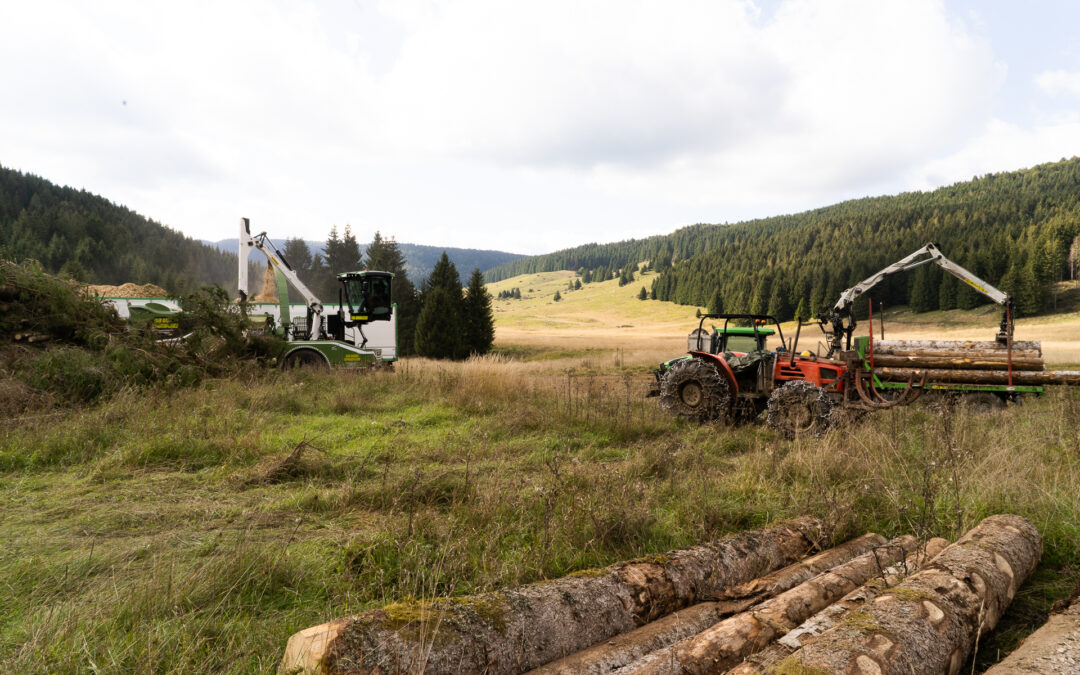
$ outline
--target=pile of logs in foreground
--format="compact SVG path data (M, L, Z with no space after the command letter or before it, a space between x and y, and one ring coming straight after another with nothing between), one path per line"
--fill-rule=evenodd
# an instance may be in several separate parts
M980 384L1009 384L1009 351L1005 345L992 341L892 340L880 340L873 343L873 359L874 371L882 380L893 381L920 380L925 371L929 383ZM1041 350L1041 343L1037 341L1013 341L1011 363L1013 384L1034 386L1060 384L1080 385L1080 371L1046 371Z
M704 545L501 592L394 605L300 631L290 639L280 670L287 673L473 673L477 674L662 673L957 673L966 662L978 639L993 628L1018 589L1035 568L1042 552L1041 536L1030 522L1016 515L989 516L952 545L938 538L923 543L908 535L889 540L870 533L810 556L823 536L821 521L805 517L765 529L746 532Z

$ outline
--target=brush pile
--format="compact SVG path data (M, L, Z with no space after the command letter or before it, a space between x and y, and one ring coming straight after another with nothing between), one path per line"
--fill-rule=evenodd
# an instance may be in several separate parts
M447 673L565 675L576 673L658 674L663 673L955 673L964 665L978 638L992 629L1041 556L1041 537L1030 522L1015 515L989 516L952 545L937 538L924 543L906 535L890 541L871 533L806 558L798 559L821 536L821 521L805 518L696 547L502 592L395 605L301 631L290 639L280 671L291 673Z
M185 324L192 337L183 343L172 347L157 341L149 330L135 330L112 309L95 298L84 286L46 273L37 263L0 261L0 418L14 417L30 409L57 403L88 403L126 387L151 385L178 386L193 385L207 375L227 374L260 361L265 362L273 348L264 337L257 345L244 336L245 318L230 307L222 289L204 289L185 298Z

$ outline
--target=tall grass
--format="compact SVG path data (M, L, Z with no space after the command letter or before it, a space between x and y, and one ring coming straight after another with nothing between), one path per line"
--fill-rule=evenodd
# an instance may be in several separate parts
M418 596L462 594L534 581L690 544L800 513L825 517L837 540L868 530L953 537L990 512L1014 512L1032 518L1046 539L1046 552L1038 576L1022 590L999 631L979 649L984 655L1007 646L1038 623L1051 603L1071 590L1080 548L1080 400L1068 391L982 418L917 408L883 411L866 423L813 440L786 441L762 427L702 428L666 417L642 394L649 381L613 364L594 369L592 352L563 364L492 357L457 363L406 360L393 374L273 374L243 380L221 380L166 395L126 392L101 405L0 426L0 535L7 544L0 552L0 672L266 672L274 668L289 634L327 619Z

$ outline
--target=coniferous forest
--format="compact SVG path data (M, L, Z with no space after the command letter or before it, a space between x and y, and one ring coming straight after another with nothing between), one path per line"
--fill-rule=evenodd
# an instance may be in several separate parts
M1051 302L1050 283L1076 278L1080 228L1080 159L1075 158L1013 172L992 174L932 191L853 200L806 212L727 225L692 225L667 235L603 245L591 244L507 263L486 272L492 282L520 274L564 269L578 271L585 283L622 277L644 260L659 274L652 282L650 298L710 307L719 296L726 311L768 312L785 321L797 315L807 319L835 301L845 289L932 241L946 256L1014 296L1020 315L1044 311ZM916 311L977 307L988 300L935 266L922 266L910 273L893 276L874 289L873 296L889 306L909 305Z
M236 255L222 252L90 192L59 186L39 177L0 167L0 259L36 259L50 272L63 272L82 281L99 284L153 283L177 294L190 292L204 285L216 284L228 289L236 289Z

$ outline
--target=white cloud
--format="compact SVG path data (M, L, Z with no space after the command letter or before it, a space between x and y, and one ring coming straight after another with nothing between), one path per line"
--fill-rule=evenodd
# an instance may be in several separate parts
M1036 83L1041 90L1051 96L1068 95L1075 96L1080 95L1080 72L1057 69L1040 73L1036 78Z
M983 171L1011 169L1007 160L1071 143L1069 120L1051 120L1043 131L997 131L990 112L1006 72L987 44L934 0L870 3L859 0L787 0L768 16L745 0L675 0L662 4L620 0L521 2L486 0L328 0L316 3L255 1L176 3L113 0L93 3L39 2L9 5L0 12L0 56L15 66L0 71L0 163L95 191L201 237L228 237L238 216L248 214L277 235L323 236L331 224L351 223L359 233L381 228L405 241L534 251L663 231L691 222L730 220L818 206L837 199L907 188L912 182L992 163ZM1047 72L1045 90L1064 90L1071 74Z

